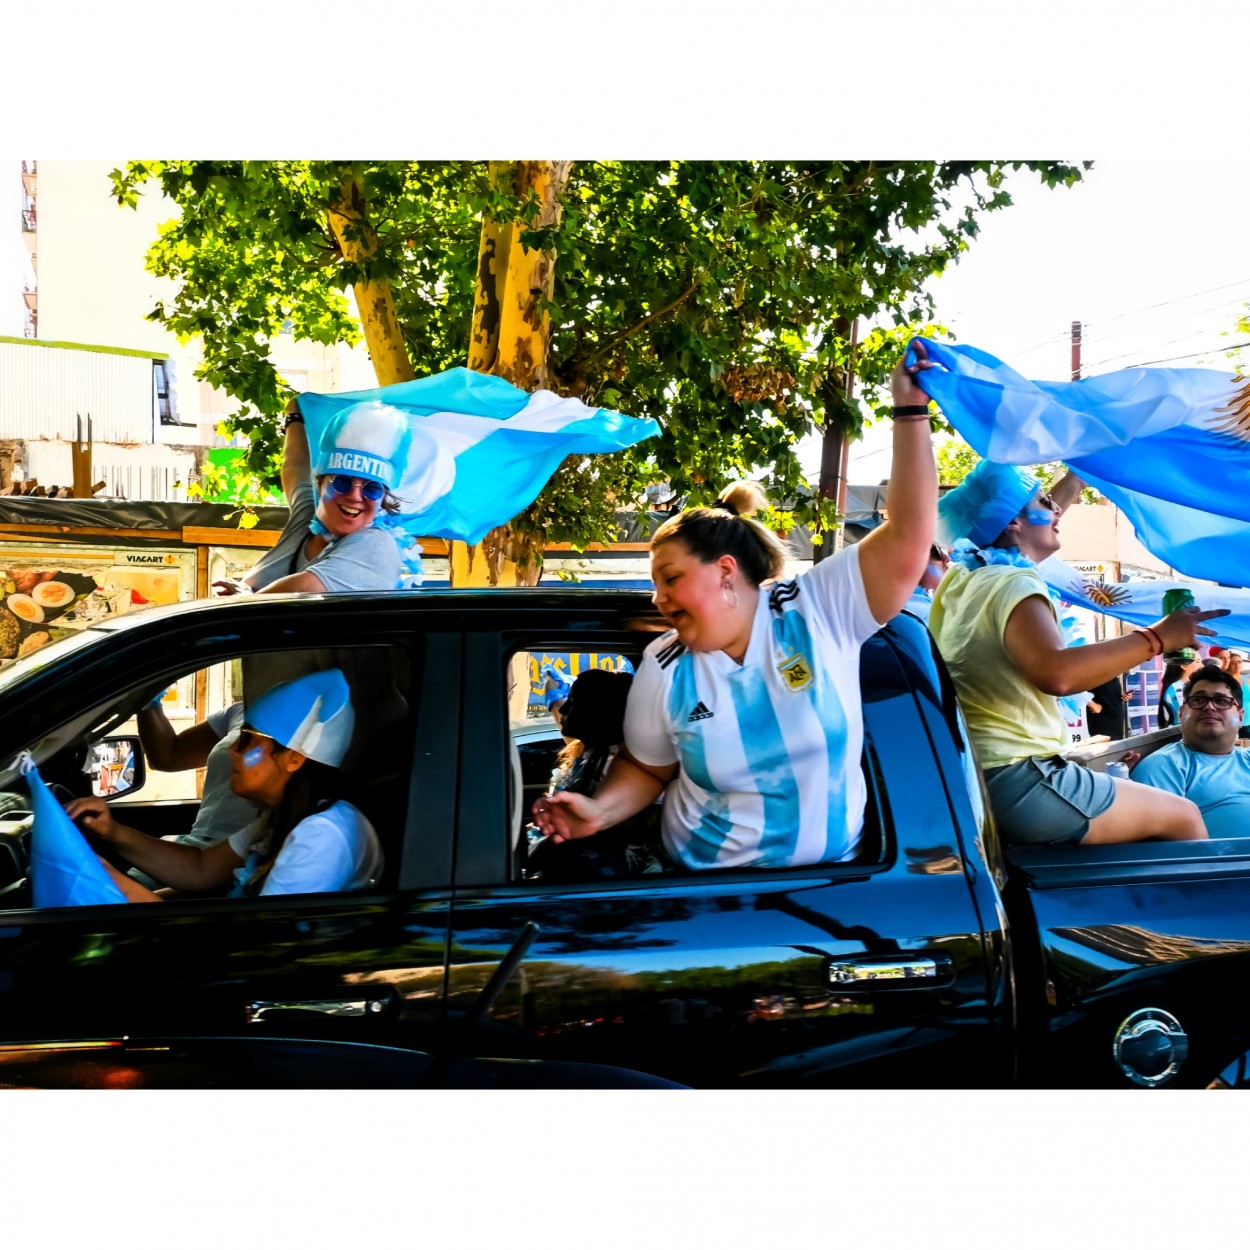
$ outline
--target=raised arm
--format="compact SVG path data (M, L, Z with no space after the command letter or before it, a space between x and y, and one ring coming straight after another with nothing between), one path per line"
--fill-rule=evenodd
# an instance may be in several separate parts
M902 609L923 573L936 528L937 478L928 417L917 413L896 417L893 430L893 453L886 505L889 519L859 543L859 565L871 613L878 622L889 621ZM929 396L917 385L914 375L932 366L919 343L914 344L918 362L908 368L901 360L890 377L894 407L928 408Z
M162 707L155 702L140 710L136 718L139 737L149 766L158 771L180 771L205 766L209 753L219 740L218 735L206 721L179 733L175 732Z
M293 397L286 406L286 419L281 474L282 489L289 503L293 497L295 487L302 481L308 480L311 474L310 450L304 420L299 408L298 397Z
M1078 500L1085 485L1084 481L1070 469L1049 491L1050 497L1060 511L1065 511Z

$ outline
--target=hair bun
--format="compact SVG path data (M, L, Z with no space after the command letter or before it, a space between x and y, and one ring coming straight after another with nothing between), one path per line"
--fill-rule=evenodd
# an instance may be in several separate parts
M731 484L720 493L717 506L724 509L734 516L748 517L767 507L767 499L761 487L750 480Z

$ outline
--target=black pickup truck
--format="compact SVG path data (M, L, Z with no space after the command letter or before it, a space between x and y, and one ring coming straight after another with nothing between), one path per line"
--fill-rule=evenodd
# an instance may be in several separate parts
M659 626L644 592L562 589L239 598L135 612L50 645L0 675L0 1084L288 1083L401 1085L421 1079L404 1057L434 1055L443 1083L474 1083L473 1064L530 1062L530 1083L592 1083L610 1067L691 1086L1110 1087L1240 1085L1250 1050L1250 841L1004 851L995 834L949 679L923 625L905 614L880 631L861 652L869 810L863 851L855 862L781 870L720 870L609 877L567 855L560 874L535 876L527 856L526 813L562 742L553 728L521 721L526 683L546 654L638 657ZM95 748L170 681L229 701L326 662L347 671L359 717L351 762L361 798L384 843L388 864L378 889L360 893L33 909L27 876L29 822L17 756L29 750L59 794L89 792ZM123 821L159 836L189 827L195 803L146 800L140 763L134 790L115 799ZM481 999L483 988L526 932L533 940L502 989ZM491 1004L476 1028L464 1024L484 1000Z

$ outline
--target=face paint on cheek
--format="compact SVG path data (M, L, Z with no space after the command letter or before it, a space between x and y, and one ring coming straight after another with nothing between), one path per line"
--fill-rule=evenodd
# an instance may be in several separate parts
M1054 513L1048 509L1040 508L1026 508L1024 513L1027 523L1033 526L1051 526L1055 519Z
M264 749L261 745L252 748L243 754L242 759L243 763L248 767L255 767L264 759Z

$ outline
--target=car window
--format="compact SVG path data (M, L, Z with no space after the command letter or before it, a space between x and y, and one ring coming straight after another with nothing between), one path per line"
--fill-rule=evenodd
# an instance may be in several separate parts
M554 646L517 651L509 664L510 773L508 790L512 796L512 880L563 883L604 881L619 884L622 877L649 876L659 871L674 871L664 856L653 856L647 848L660 842L661 803L636 815L618 829L580 842L553 846L535 828L533 804L551 788L573 788L592 794L616 750L599 751L594 759L568 730L577 730L576 715L565 723L565 700L572 686L560 683L595 668L610 674L633 674L642 652L607 646L594 650L570 644L568 651ZM892 824L870 731L866 725L863 762L867 797L861 852L854 862L854 871L884 861ZM529 689L519 702L517 674L529 674ZM794 870L752 869L757 872ZM827 873L829 864L817 869Z
M231 782L228 747L244 717L244 707L279 682L335 666L347 676L355 718L353 738L340 772L346 780L344 796L370 821L380 840L386 863L397 873L410 773L414 704L412 647L361 646L312 650L256 651L232 656L196 669L172 668L159 678L121 689L38 733L26 745L45 781L59 800L118 792L132 764L122 739L139 739L138 711L156 698L172 736L207 723L224 761L198 760L195 767L156 766L146 751L146 782L140 787L121 794L109 805L116 821L155 837L186 837L195 827L209 799L229 807ZM14 885L13 857L24 874L29 847L29 826L15 828L12 811L2 832L11 854L3 860L8 880L0 881L0 890ZM14 796L19 825L27 787L13 760L0 772L0 790ZM20 892L0 900L0 906L30 906L29 898ZM206 796L205 785L215 785L222 793Z

